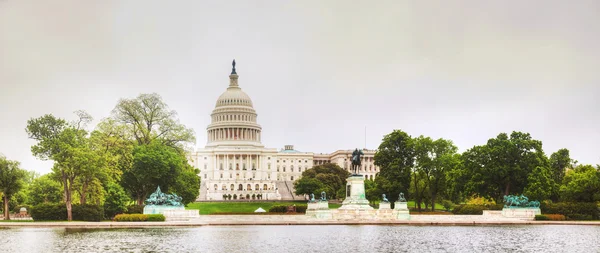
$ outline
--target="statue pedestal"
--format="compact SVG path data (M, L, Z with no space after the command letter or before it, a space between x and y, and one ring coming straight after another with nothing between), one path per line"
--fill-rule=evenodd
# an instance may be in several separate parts
M186 221L190 219L197 218L199 217L199 210L185 210L185 206L172 206L150 205L146 205L144 208L143 214L163 214L167 221Z
M502 211L502 216L508 218L521 218L530 220L534 220L535 219L535 215L537 215L541 214L541 212L540 208L520 208L516 207L514 208L503 208Z
M305 215L314 217L318 219L332 219L332 213L329 209L328 201L317 201L315 202L309 202L307 208L306 213Z
M392 214L393 217L398 220L408 220L410 219L410 215L409 210L407 206L407 202L395 202L394 204L394 208Z
M373 210L373 207L369 206L369 201L366 199L365 194L364 181L364 177L359 175L354 175L347 178L346 195L346 199L342 202L342 206L338 210Z
M391 208L391 203L387 202L380 202L379 204L379 208L377 211L377 219L384 220L389 220L394 218L393 214L393 210Z

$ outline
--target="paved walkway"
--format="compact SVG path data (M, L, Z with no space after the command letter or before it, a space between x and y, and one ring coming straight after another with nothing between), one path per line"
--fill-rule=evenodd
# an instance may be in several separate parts
M216 225L407 225L424 226L429 225L452 226L456 225L461 226L513 225L595 225L600 226L600 221L533 221L503 218L493 218L495 219L484 218L480 215L412 215L410 220L321 220L303 215L204 215L197 219L186 221L146 222L36 222L0 222L0 228L5 227L11 228L26 227L47 227L70 228L129 228L152 227L190 227Z

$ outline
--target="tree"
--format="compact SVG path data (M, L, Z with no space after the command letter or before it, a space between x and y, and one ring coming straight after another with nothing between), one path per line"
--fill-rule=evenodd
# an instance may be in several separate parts
M30 138L36 140L38 143L31 148L33 154L43 160L52 160L55 162L52 170L60 179L64 192L64 199L67 210L67 220L72 221L72 195L74 188L75 181L85 170L89 169L90 165L94 159L89 152L89 141L87 137L87 132L82 128L91 121L91 117L82 111L76 112L78 120L69 124L63 119L57 118L52 115L46 115L39 118L29 120L27 126L26 130Z
M122 177L121 184L126 191L135 199L138 205L141 205L149 194L155 191L159 185L164 192L169 192L186 166L187 162L185 158L178 150L161 142L151 142L153 143L139 145L134 148L133 153L133 161L131 169L124 171Z
M33 180L29 188L29 205L36 205L44 203L57 203L61 201L62 197L62 191L60 183L51 178L51 174L45 174Z
M386 193L390 201L395 201L401 192L407 192L410 186L411 176L411 171L415 162L414 140L408 134L400 130L394 130L393 132L385 136L375 155L375 165L379 166L381 169L375 180L376 184L380 189L382 193Z
M563 184L560 188L561 199L564 201L587 202L594 202L600 200L600 171L590 165L580 165L566 173Z
M413 174L416 181L417 179L417 173L423 177L425 185L419 192L418 186L421 184L414 184L417 201L419 209L420 211L420 206L421 198L426 194L428 195L424 196L431 201L431 205L432 211L434 211L436 199L439 193L444 191L447 177L446 174L453 169L459 164L459 155L457 154L458 148L453 145L452 141L443 139L433 140L431 138L421 136L415 139L416 170ZM428 188L427 193L422 189Z
M530 173L538 166L547 166L547 159L542 150L542 145L541 141L532 139L528 133L512 132L510 137L504 133L499 134L496 138L491 138L484 146L476 146L464 152L462 156L463 165L467 172L471 177L466 186L468 193L477 195L488 198L493 198L499 203L504 195L522 193L527 184L527 179Z
M0 155L0 192L2 192L4 205L4 220L10 220L9 213L10 209L9 206L9 202L12 196L16 193L20 191L27 176L27 172L19 167L19 162L15 161L7 160L5 156Z
M538 166L532 171L528 177L528 183L523 193L526 196L531 200L536 200L541 201L549 199L552 193L555 183L552 177L549 169L544 167Z
M551 194L550 198L554 201L558 201L559 197L559 191L567 168L571 168L575 161L570 158L569 149L561 149L550 155L549 161L549 166L551 179L553 179L554 184L552 188Z
M126 125L129 133L134 138L138 145L148 145L155 141L158 141L168 146L184 148L187 143L195 143L194 131L185 127L184 125L179 123L176 117L177 113L173 110L169 110L167 105L157 93L152 94L142 94L134 99L121 99L112 112L112 118L117 122Z
M296 188L295 192L297 195L302 194L318 193L324 190L331 200L332 199L343 197L341 194L345 188L346 184L346 180L350 175L350 173L335 164L329 163L320 165L304 171L302 174L302 178L293 183Z
M104 203L104 213L107 218L112 218L117 214L124 213L127 209L128 204L131 200L126 193L122 187L115 183L111 182L107 184L105 191L106 191L106 200Z
M177 177L175 185L173 186L173 190L178 196L182 197L182 204L186 205L196 200L199 194L200 188L200 177L197 175L201 172L198 169L193 167L186 163L181 173Z

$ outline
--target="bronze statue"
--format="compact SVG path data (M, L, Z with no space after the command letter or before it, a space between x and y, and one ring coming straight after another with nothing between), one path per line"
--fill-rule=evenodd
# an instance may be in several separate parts
M390 201L386 198L386 194L382 194L382 202L387 203Z
M238 74L236 73L235 64L236 66L235 58L232 63L232 70L231 74Z
M146 205L153 205L174 206L184 206L181 202L182 200L183 199L175 194L166 194L162 192L161 193L160 187L157 187L157 190L153 193L150 196L145 202Z
M398 202L406 202L406 200L403 193L401 192L400 191Z
M352 154L352 168L354 172L354 175L359 175L358 173L360 169L361 165L361 156L365 154L362 151L362 150L355 149Z
M327 201L326 196L326 194L323 190L321 193L321 201Z
M310 196L309 202L314 203L312 202L316 202L314 195L314 193L311 193Z

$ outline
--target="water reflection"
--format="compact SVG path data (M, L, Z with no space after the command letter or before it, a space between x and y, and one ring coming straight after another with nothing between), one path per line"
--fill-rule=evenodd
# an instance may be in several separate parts
M16 229L0 229L0 244L3 252L171 252L366 252L406 252L410 251L427 252L502 252L510 251L529 252L576 252L589 251L594 252L600 249L600 226L493 226L483 227L461 226L215 226L184 228L89 229L20 228Z

